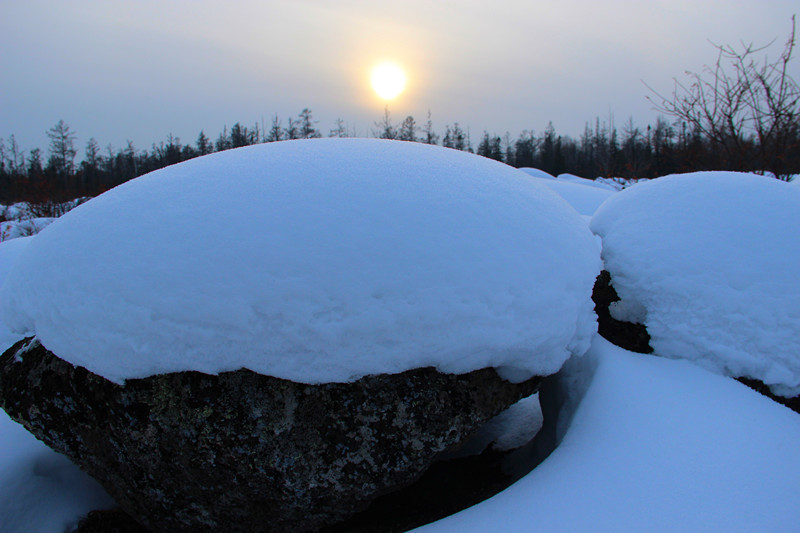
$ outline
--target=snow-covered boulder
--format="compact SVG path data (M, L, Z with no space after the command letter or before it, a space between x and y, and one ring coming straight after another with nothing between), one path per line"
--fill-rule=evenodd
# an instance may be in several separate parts
M800 241L795 230L800 226L800 189L774 179L748 174L725 172L704 172L660 178L619 192L600 207L591 221L591 229L602 238L603 257L613 285L625 306L616 307L616 318L646 324L653 350L659 355L693 360L707 368L726 375L756 379L768 385L774 393L785 396L800 395L800 285L797 281L797 271L800 266Z
M300 531L342 518L380 494L411 482L441 453L458 444L497 413L535 390L538 377L555 373L570 355L584 353L596 326L589 295L600 265L599 248L581 217L557 195L503 164L461 152L413 143L328 139L266 144L210 155L138 178L70 211L30 242L9 274L2 293L3 317L16 332L37 335L26 350L12 349L2 357L0 392L8 412L95 475L126 510L154 529L173 530L273 528Z
M135 179L72 210L43 231L20 256L1 293L3 318L12 331L35 335L58 356L117 383L158 373L195 370L211 374L240 368L305 383L350 381L369 374L394 373L429 365L453 374L493 366L519 379L555 373L570 354L584 352L596 327L589 294L599 267L599 250L584 222L557 195L506 165L470 154L422 144L363 139L322 139L258 145L197 158Z

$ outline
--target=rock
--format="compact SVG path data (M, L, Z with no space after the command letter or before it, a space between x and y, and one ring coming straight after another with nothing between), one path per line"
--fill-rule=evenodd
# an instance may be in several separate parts
M611 282L611 277L608 271L603 270L597 278L593 289L592 300L594 301L598 324L598 333L612 343L628 350L640 353L652 353L653 349L650 345L650 336L645 326L642 324L619 320L613 317L610 311L610 304L621 301Z
M498 412L537 390L539 377L516 385L502 380L492 368L459 375L440 373L429 367L396 374L370 375L351 383L300 384L243 370L212 375L191 371L157 375L119 385L59 359L31 337L15 345L0 357L0 407L46 444L67 456L101 483L124 510L152 532L199 531L310 531L342 520L364 508L378 496L411 484L431 465L437 455L458 445Z
M80 521L75 529L72 533L149 533L149 531L135 521L121 509L116 509L97 511L92 511Z

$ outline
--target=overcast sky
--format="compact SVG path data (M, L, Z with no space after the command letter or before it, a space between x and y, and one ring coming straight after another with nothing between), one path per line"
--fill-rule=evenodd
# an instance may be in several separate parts
M129 138L142 150L172 134L192 144L201 130L214 139L225 125L267 123L276 112L284 122L308 106L325 135L339 116L360 135L369 135L385 106L369 88L369 69L380 60L392 59L406 68L409 80L406 92L389 106L397 123L410 113L422 124L429 108L437 131L456 121L470 130L475 144L483 131L517 134L525 129L541 132L551 120L559 133L577 136L588 122L613 116L620 129L630 116L640 127L656 119L643 82L664 93L672 91L672 78L716 60L711 43L777 42L769 51L771 58L778 54L791 28L791 16L800 6L796 0L651 0L575 0L545 1L501 0L285 0L279 1L135 0L0 0L0 138L14 134L23 148L47 147L46 131L62 118L77 134L80 148L93 136L103 146L122 147ZM791 70L800 78L800 59Z

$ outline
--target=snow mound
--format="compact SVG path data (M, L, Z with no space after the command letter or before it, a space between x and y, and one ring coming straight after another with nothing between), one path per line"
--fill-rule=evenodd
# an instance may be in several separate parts
M533 179L550 188L569 203L572 207L582 215L591 217L602 203L615 193L614 191L584 184L580 182L561 181L560 179L551 179L533 178Z
M610 184L605 181L601 181L593 180L566 173L562 173L557 176L557 181L580 184L605 190L616 191L619 189L615 186Z
M116 382L166 372L194 370L212 374L242 368L303 383L350 381L369 374L399 372L428 365L453 374L494 366L513 381L556 372L571 353L584 353L596 328L590 295L600 265L599 248L583 220L560 197L503 164L466 153L422 144L364 139L318 139L257 145L198 158L137 178L70 211L32 240L10 273L2 293L3 320L16 332L37 335L45 346L61 357Z
M533 177L551 180L556 180L555 176L552 175L542 170L536 168L528 167L522 167L517 169Z
M761 380L777 394L792 396L800 394L800 285L797 281L797 270L800 265L800 241L795 233L800 224L800 189L774 179L748 174L725 172L702 172L661 178L622 191L602 205L591 220L591 229L602 238L604 263L622 300L644 307L645 320L655 352L666 357L692 359L710 370L737 377L744 376Z

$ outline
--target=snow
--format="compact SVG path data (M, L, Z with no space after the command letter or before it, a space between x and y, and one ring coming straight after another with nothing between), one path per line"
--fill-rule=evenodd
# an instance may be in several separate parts
M552 175L542 170L536 168L528 167L521 167L517 169L533 177L551 180L556 180L555 176Z
M782 532L795 531L800 517L800 454L796 451L800 436L800 416L732 380L708 372L688 362L626 352L596 337L587 358L595 359L598 368L560 446L527 476L496 496L452 516L414 530L418 533L549 532L588 531L604 532L623 531L669 532L673 531Z
M0 218L7 220L20 220L30 217L30 207L27 203L21 202L10 205L0 205Z
M98 483L82 472L64 456L53 451L36 439L20 425L13 421L0 409L0 530L4 533L61 533L71 530L80 517L92 510L112 507L114 503ZM0 285L5 278L11 266L34 237L24 237L0 243ZM21 337L12 333L0 322L0 348L3 352Z
M591 222L591 229L602 237L604 265L611 274L613 284L622 300L630 302L630 309L642 308L655 353L668 357L689 359L722 374L760 379L776 393L791 396L800 394L800 286L797 282L797 271L800 264L800 241L795 230L800 226L800 189L781 181L755 175L726 172L703 172L661 178L618 192L598 209Z
M551 189L563 198L577 211L582 215L587 216L591 216L603 202L615 193L614 191L585 184L581 182L560 181L561 179L545 179L533 177L532 179Z
M17 259L20 254L30 242L33 237L23 237L0 242L0 285L2 285L11 267ZM0 353L3 352L24 336L12 332L0 318Z
M81 471L66 457L53 451L37 440L20 425L10 420L4 411L0 410L0 530L4 533L62 533L72 530L80 518L93 510L110 508L116 506L113 501L97 482Z
M0 222L0 241L4 241L37 234L56 219L49 217L38 217L22 220L16 220Z
M616 191L619 189L614 185L612 185L603 180L599 181L580 177L572 174L563 173L557 176L557 180L564 182L574 183L611 191Z
M590 294L600 264L599 247L584 221L557 195L506 165L466 153L423 144L371 139L319 139L265 144L217 153L163 169L129 182L68 212L37 236L21 255L0 295L4 320L16 333L35 334L54 354L116 382L164 372L195 370L211 374L245 367L264 374L306 383L354 380L368 374L397 372L429 365L454 374L492 366L512 381L556 372L571 353L585 353L596 326Z

